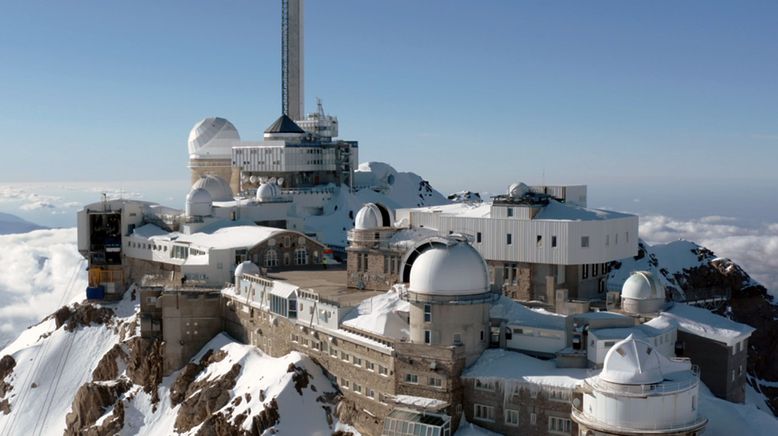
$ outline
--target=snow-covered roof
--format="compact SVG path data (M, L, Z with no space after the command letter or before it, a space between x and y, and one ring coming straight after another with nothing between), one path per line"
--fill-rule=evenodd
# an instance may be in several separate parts
M395 395L394 398L395 403L403 405L412 406L415 408L419 408L431 410L439 410L448 405L446 401L424 397L405 395Z
M538 213L534 216L533 220L576 221L592 221L607 220L632 217L632 215L617 212L598 209L590 209L564 203L551 199L548 204L542 207ZM421 211L439 213L445 215L452 215L460 217L481 218L491 218L492 203L483 202L485 203L458 203L414 209Z
M136 236L148 239L154 237L168 235L169 233L163 229L153 224L145 224L145 225L135 228L132 234Z
M299 286L283 281L277 280L273 280L273 286L270 290L270 294L275 295L282 298L288 299L299 287Z
M386 293L363 300L360 304L349 312L344 318L343 324L349 327L396 339L409 338L409 325L405 317L401 316L398 312L408 312L410 308L410 303L401 299L398 292L391 290Z
M418 228L402 229L393 234L389 241L389 245L393 247L405 250L409 250L415 246L420 241L434 237L439 236L439 234L437 230L425 227L420 227Z
M557 368L554 361L537 359L521 353L500 349L490 349L485 351L473 365L464 372L462 377L466 379L496 379L523 382L552 387L573 388L589 375L585 368Z
M748 325L736 322L719 315L713 313L708 310L681 303L676 303L670 309L660 314L677 322L679 330L692 334L716 341L724 343L729 346L733 346L738 342L748 338L755 329Z
M236 226L219 227L211 231L206 231L189 234L180 234L177 239L179 242L187 242L194 245L216 249L243 248L251 248L263 242L273 236L288 231L276 228L251 225L240 225Z
M624 339L632 335L638 339L647 339L656 337L664 334L677 328L676 324L666 318L660 320L656 318L644 324L636 325L632 327L623 327L607 328L591 329L590 334L601 340L616 339Z
M565 330L566 326L566 316L549 312L543 309L531 309L505 296L500 296L499 300L490 308L490 317L493 319L505 319L509 325L522 325L557 330Z

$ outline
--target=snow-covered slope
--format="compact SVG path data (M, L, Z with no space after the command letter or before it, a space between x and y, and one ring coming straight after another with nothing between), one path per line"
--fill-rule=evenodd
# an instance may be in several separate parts
M249 434L330 435L339 425L333 414L339 398L337 390L317 365L305 355L294 353L278 358L269 357L254 347L241 344L222 334L216 336L183 368L167 377L161 378L157 345L138 336L138 308L129 291L124 300L114 305L76 305L59 310L56 314L24 332L19 338L0 351L4 368L11 368L0 376L0 435L33 434L53 435L76 434L87 431L91 434L155 435L168 434L207 434L218 429L223 434Z

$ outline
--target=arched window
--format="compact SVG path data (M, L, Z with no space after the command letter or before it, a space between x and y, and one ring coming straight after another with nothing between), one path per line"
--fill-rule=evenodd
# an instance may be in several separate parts
M264 262L266 267L274 267L278 266L278 254L276 250L274 249L268 249L265 253L264 257L265 261Z
M308 260L308 251L304 248L297 248L295 251L295 264L298 265L306 265L309 263Z

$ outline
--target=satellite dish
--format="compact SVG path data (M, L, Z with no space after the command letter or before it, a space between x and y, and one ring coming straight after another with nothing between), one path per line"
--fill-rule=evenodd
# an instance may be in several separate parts
M274 184L276 183L276 179L275 177L271 177L268 181L270 184Z
M250 175L249 181L253 184L257 182L257 177L252 175L251 177Z
M284 178L282 177L280 177L277 179L277 183L279 186L283 186L284 180Z

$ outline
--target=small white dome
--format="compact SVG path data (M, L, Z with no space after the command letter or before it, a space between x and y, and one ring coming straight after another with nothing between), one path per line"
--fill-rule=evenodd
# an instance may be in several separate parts
M201 120L191 129L188 140L188 150L190 155L190 159L231 159L232 147L241 140L238 132L234 125L224 118L212 117Z
M186 199L185 212L187 216L210 216L212 212L212 198L210 194L207 190L200 188L193 188L187 195Z
M422 294L441 295L473 295L487 292L489 288L487 268L483 258L473 247L466 243L460 242L450 246L434 247L425 251L418 256L411 267L409 289L410 291Z
M192 185L192 189L202 188L208 191L213 201L230 201L234 199L233 193L228 183L220 177L212 175L205 175Z
M366 203L357 213L355 219L355 229L360 230L375 229L383 227L383 221L381 212L378 206L372 203Z
M244 274L252 274L256 275L260 273L260 269L257 265L250 261L244 261L237 266L235 270L235 275L234 273L236 279Z
M512 198L519 198L527 194L531 190L526 184L522 183L513 183L508 187L507 195Z
M655 275L646 271L634 272L625 282L622 288L621 299L647 300L656 299L665 300L665 292L661 283Z
M267 201L271 201L277 199L280 195L280 189L277 184L273 183L262 183L257 190L256 195L256 199L262 202Z
M636 339L631 335L616 344L608 351L604 360L603 369L598 378L605 381L618 384L635 385L661 383L664 379L659 352L647 343Z

